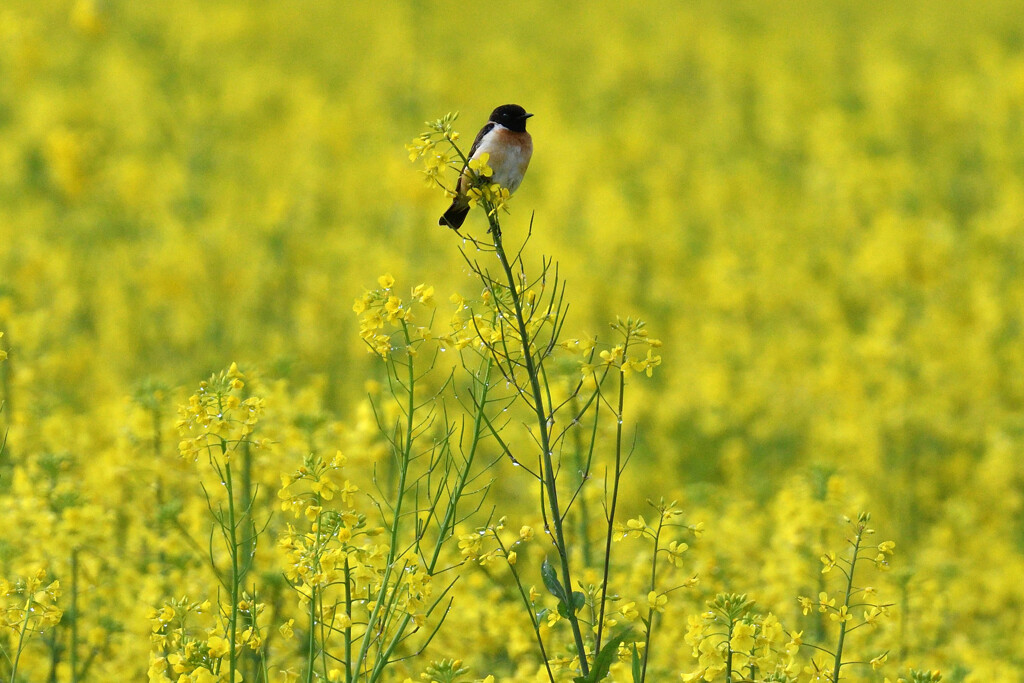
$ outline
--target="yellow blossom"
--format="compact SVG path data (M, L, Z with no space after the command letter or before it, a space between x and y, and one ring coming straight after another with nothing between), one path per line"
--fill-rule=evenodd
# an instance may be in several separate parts
M284 622L279 626L279 631L284 639L289 640L293 637L294 634L293 627L295 619L289 619L288 621Z
M471 170L481 177L487 178L493 176L493 171L488 164L490 156L489 153L482 153L475 158L471 159L468 165Z
M668 602L668 596L664 594L660 594L654 590L648 593L648 605L650 609L656 612L663 612Z
M210 657L219 658L226 656L229 652L231 648L230 641L219 635L211 635L207 641Z
M730 646L734 652L748 652L754 648L754 640L755 628L752 623L741 622L735 625L730 641Z

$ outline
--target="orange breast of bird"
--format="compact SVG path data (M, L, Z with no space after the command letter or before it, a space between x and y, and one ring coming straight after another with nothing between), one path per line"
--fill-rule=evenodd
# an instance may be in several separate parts
M528 166L532 152L532 141L529 134L513 132L506 129L498 129L482 144L474 156L478 156L483 153L489 154L488 165L493 171L492 180L513 192L517 189Z

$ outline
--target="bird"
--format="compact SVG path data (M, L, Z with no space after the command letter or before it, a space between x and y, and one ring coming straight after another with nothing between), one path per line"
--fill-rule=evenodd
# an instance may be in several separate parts
M478 133L471 147L467 160L476 159L485 153L489 155L487 165L493 170L492 181L513 192L519 187L531 159L533 147L531 135L526 131L526 120L534 115L516 104L505 104L494 109L487 122ZM449 207L439 219L438 224L457 230L461 227L470 209L467 193L471 181L465 168L457 184L456 195Z

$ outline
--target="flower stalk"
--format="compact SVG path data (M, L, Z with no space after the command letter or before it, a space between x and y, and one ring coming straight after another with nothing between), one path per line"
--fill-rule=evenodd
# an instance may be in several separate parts
M515 314L515 322L521 343L523 364L529 382L530 400L537 421L542 463L541 477L549 513L548 521L553 535L553 541L559 559L563 586L571 593L574 584L567 544L563 527L563 514L560 504L551 444L550 428L553 423L553 417L545 407L545 397L541 385L541 375L524 315L516 278L505 252L496 208L485 202L495 253L505 275ZM580 665L583 676L590 674L587 653L577 612L572 605L565 605Z

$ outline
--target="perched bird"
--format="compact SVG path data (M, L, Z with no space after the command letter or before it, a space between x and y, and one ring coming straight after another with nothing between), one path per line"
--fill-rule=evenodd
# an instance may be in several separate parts
M473 160L485 153L489 154L487 165L494 171L491 180L513 192L519 187L527 168L532 154L532 138L526 131L526 120L532 115L519 105L509 104L497 107L491 114L487 123L477 134L467 158ZM439 225L457 229L462 225L469 211L470 206L467 194L470 180L465 169L457 184L457 195L450 206L438 221Z

